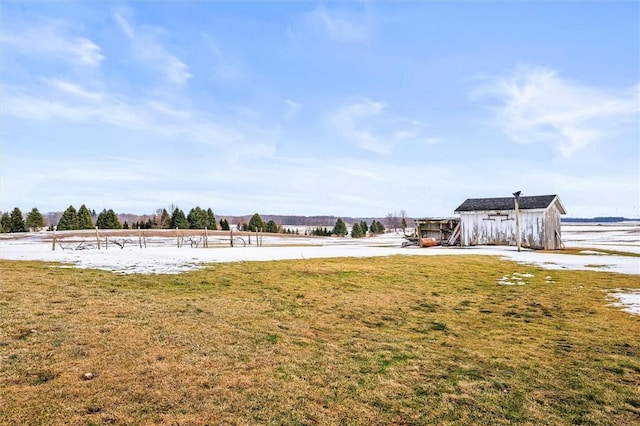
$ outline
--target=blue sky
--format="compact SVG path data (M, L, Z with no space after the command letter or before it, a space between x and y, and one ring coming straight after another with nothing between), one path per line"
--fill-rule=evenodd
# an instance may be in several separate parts
M448 215L466 198L506 196L519 189L526 195L559 194L570 216L640 216L640 2L548 2L376 2L253 1L25 2L4 1L0 6L0 129L1 153L0 210L39 208L43 212L63 210L69 205L144 214L169 205L210 207L218 214L265 214L379 216L403 210L411 217Z

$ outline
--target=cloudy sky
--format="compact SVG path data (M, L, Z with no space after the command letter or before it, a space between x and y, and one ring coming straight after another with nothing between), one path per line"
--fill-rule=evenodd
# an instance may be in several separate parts
M524 195L559 194L570 216L640 216L640 5L637 1L543 2L440 2L185 1L87 2L3 1L0 7L0 210L39 208L43 212L64 210L69 204L141 214L174 204L186 210L197 205L212 208L216 214L267 214L377 216L404 209L411 217L448 215L467 198L507 196L520 189Z

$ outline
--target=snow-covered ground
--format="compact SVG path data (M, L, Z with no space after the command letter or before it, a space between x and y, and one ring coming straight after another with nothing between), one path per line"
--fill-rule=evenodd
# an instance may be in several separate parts
M51 233L36 233L11 236L4 234L0 240L0 258L18 260L40 260L66 263L73 267L102 269L122 273L177 273L202 267L208 263L344 257L369 257L398 255L425 256L448 255L492 255L510 259L523 263L537 265L550 270L559 269L606 271L623 274L640 275L640 257L607 254L599 250L613 250L630 253L640 254L640 223L595 224L563 225L562 233L565 246L585 248L579 255L523 250L519 253L515 247L498 246L454 247L434 247L430 248L402 247L404 239L401 233L388 232L383 235L358 239L330 237L263 236L261 248L256 246L254 237L250 246L239 243L248 243L248 236L237 240L234 247L228 247L228 236L209 236L210 248L192 247L187 243L181 248L176 247L175 238L163 237L148 237L147 248L139 248L137 237L130 237L122 249L112 242L109 247L98 250L89 232L85 237L65 237L65 233L57 233L61 243L52 251ZM640 293L621 292L611 295L636 312L640 313ZM74 250L80 246L84 249Z

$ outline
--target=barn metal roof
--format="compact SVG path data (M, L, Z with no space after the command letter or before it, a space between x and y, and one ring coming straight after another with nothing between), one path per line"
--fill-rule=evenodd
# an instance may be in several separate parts
M511 210L515 209L514 197L504 197L500 198L487 198L467 199L454 211L455 213L473 211L500 210ZM519 209L523 210L534 209L545 209L551 205L557 198L557 200L561 214L567 214L557 195L541 195L539 196L523 196L519 197Z

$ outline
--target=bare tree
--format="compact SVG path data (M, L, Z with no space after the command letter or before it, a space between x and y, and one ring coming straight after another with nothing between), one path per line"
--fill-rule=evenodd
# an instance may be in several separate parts
M389 229L393 228L396 233L400 223L398 218L398 214L394 212L395 213L389 213L386 215L386 219L387 223Z

